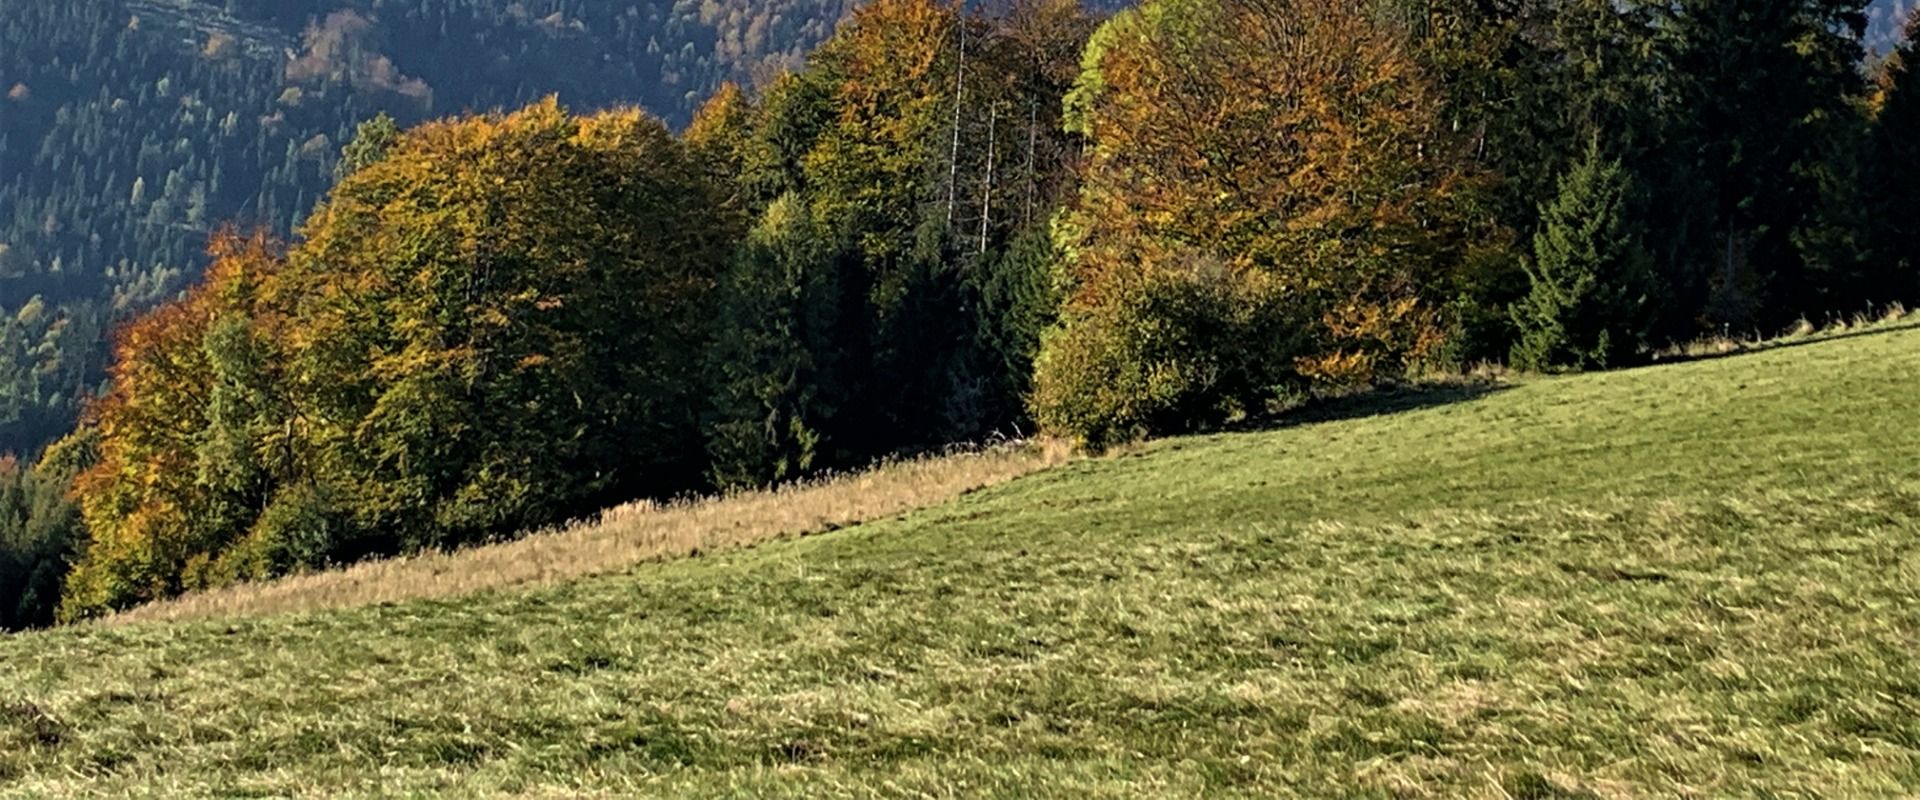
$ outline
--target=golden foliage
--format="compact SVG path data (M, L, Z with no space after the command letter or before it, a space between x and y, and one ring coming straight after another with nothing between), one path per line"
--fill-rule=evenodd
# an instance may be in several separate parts
M64 613L70 618L176 593L354 557L467 541L544 524L585 510L607 495L678 489L699 433L693 400L713 291L729 234L704 176L662 124L631 108L574 118L550 98L517 112L439 121L400 135L384 157L350 173L308 220L301 243L284 256L263 237L216 236L207 282L185 298L125 327L115 354L114 391L95 407L103 458L80 482L82 505L97 542L70 582Z
M1223 413L1259 411L1262 393L1302 377L1336 385L1369 381L1435 349L1442 329L1432 296L1473 243L1471 201L1482 182L1465 150L1445 123L1443 94L1408 48L1406 33L1369 3L1349 0L1161 0L1117 16L1090 43L1085 73L1069 101L1073 126L1088 136L1090 151L1080 194L1056 228L1073 292L1058 347L1073 347L1076 322L1113 317L1097 309L1144 300L1135 288L1144 272L1175 282L1204 277L1231 299L1220 307L1273 318L1234 320L1238 330L1293 329L1292 353L1266 350L1250 361L1197 352L1165 356L1246 370L1236 378L1195 385L1192 391L1251 393L1203 399L1140 398L1156 408L1198 408L1204 419L1177 419L1186 426ZM1111 394L1113 386L1074 386L1068 374L1056 373L1035 404L1045 418L1048 403L1080 391ZM1145 336L1151 328L1175 323L1141 308L1135 334L1108 330L1096 337Z

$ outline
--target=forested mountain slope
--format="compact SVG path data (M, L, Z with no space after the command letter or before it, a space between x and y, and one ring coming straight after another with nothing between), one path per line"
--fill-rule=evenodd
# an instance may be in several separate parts
M200 269L210 229L231 220L287 232L329 186L338 152L359 121L385 110L404 124L473 109L519 106L551 92L578 109L634 102L677 125L720 81L752 79L793 64L831 31L857 0L728 0L598 3L581 0L223 0L86 0L56 3L0 0L0 452L31 449L68 428L78 399L100 380L104 333L117 319L175 293Z
M1920 11L1920 3L1915 0L1878 0L1868 9L1869 21L1867 39L1869 46L1879 52L1887 52L1896 45L1903 22L1913 14Z

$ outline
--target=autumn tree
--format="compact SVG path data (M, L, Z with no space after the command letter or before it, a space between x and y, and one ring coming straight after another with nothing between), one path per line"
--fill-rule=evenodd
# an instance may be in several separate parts
M550 100L515 113L444 121L404 133L379 157L343 178L284 259L265 238L217 237L209 279L185 298L131 323L119 336L112 393L95 406L101 458L77 483L93 543L69 581L62 613L71 619L186 590L362 557L470 542L536 527L593 510L611 499L678 491L698 484L704 353L712 336L713 295L732 230L705 175L661 124L631 109L575 118Z
M729 82L721 85L707 102L698 109L682 137L692 160L705 170L710 185L724 196L724 205L729 214L742 218L758 211L743 181L748 151L753 140L756 107L739 85Z
M575 118L550 100L511 114L435 123L410 132L384 160L346 179L312 218L303 245L290 254L286 291L300 325L289 337L292 371L319 477L351 499L351 523L408 548L458 543L550 522L605 500L686 486L697 444L701 356L710 333L712 295L729 232L705 177L661 124L631 109Z
M1367 4L1318 0L1170 0L1145 4L1110 21L1088 44L1086 70L1068 101L1068 124L1086 137L1091 151L1078 198L1059 230L1073 285L1063 329L1050 338L1039 364L1036 412L1051 428L1095 442L1174 431L1237 414L1262 413L1278 391L1316 383L1353 385L1395 372L1437 347L1443 331L1433 291L1459 265L1481 221L1470 214L1476 173L1445 121L1443 96L1408 51L1405 29Z
M285 432L259 423L252 398L277 390L257 370L262 360L255 354L238 352L272 337L255 338L254 319L270 320L262 288L283 269L280 250L263 232L243 236L230 231L214 236L210 249L213 261L204 283L184 297L128 324L116 334L111 391L88 410L98 437L98 460L75 481L91 543L65 585L60 615L70 619L235 578L220 558L245 537L269 487L269 472L289 465L263 463L279 451L268 443Z

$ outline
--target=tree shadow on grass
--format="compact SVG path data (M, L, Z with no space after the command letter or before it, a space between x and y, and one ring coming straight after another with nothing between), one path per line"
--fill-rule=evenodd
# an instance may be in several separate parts
M1339 396L1314 398L1296 407L1275 413L1241 420L1222 427L1220 433L1240 433L1274 431L1305 425L1379 417L1469 402L1514 388L1516 384L1490 379L1456 379L1442 382L1392 384Z

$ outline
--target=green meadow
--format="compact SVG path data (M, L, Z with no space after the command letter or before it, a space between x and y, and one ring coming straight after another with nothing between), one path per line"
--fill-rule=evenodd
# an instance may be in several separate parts
M1400 390L1320 404L1276 426L1164 441L1056 467L880 522L656 563L561 585L292 614L74 627L0 638L0 796L358 796L1041 797L1045 796L1556 797L1890 796L1920 793L1920 327L1907 325L1632 371Z

